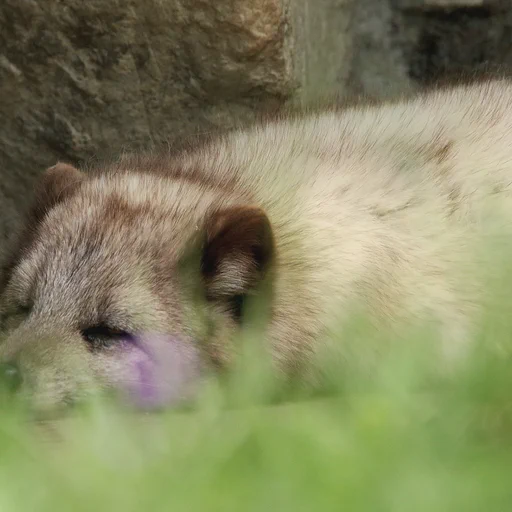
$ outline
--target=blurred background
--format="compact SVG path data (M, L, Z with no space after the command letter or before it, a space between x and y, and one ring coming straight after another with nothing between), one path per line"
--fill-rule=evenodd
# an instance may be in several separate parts
M60 159L76 164L130 147L137 148L171 139L175 136L204 131L250 120L256 113L288 103L307 103L334 94L344 97L361 95L384 99L408 93L448 74L499 67L505 69L512 60L512 3L506 0L89 0L1 0L0 11L0 257L17 223L37 174Z

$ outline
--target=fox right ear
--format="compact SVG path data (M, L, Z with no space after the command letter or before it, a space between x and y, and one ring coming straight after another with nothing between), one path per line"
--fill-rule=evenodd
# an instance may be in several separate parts
M30 216L31 220L36 222L40 221L47 211L55 206L73 193L84 179L84 174L72 165L59 162L55 165L47 169L43 174L41 179L36 188L32 210Z
M272 226L265 212L257 206L243 205L225 207L207 212L203 224L193 236L180 261L181 270L184 277L188 278L192 284L192 289L204 295L208 301L220 303L229 308L237 320L241 318L246 297L256 294L271 275L276 256ZM200 283L199 290L195 283Z
M204 238L201 257L201 271L207 298L224 304L229 308L237 320L241 319L245 305L245 299L256 293L273 267L275 256L275 250L272 226L265 212L257 206L244 205L224 208L208 213L204 228Z

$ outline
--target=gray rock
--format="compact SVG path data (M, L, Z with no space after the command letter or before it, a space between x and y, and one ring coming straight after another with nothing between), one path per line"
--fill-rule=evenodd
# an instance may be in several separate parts
M506 3L490 2L482 5L448 9L440 8L425 10L402 10L404 26L408 34L408 45L402 45L405 62L411 78L423 86L427 86L431 83L451 75L469 74L498 71L502 73L510 73L512 61L512 47L510 35L512 28L512 7Z
M442 7L445 8L453 8L468 7L481 6L493 2L495 3L501 0L395 0L397 5L402 8L425 8L425 9Z
M294 99L303 103L309 103L332 95L341 96L345 94L345 85L351 72L353 46L352 41L354 22L354 7L355 3L351 0L293 0L291 18L294 36L294 50L293 54L295 73L301 88Z
M362 95L376 99L385 99L412 92L415 88L415 83L409 76L409 71L404 56L401 29L403 22L400 11L393 6L389 0L358 0L355 4L354 10L353 33L354 47L353 60L349 85L352 95Z
M512 29L512 4L506 0L359 0L355 5L353 42L354 50L350 84L352 92L381 99L407 94L450 76L469 75L484 72L489 73L510 74L512 67L512 48L510 36Z

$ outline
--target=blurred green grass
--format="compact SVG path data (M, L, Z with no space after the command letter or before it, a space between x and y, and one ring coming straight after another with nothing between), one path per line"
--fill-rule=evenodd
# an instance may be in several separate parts
M433 378L435 363L420 350L431 345L429 330L415 330L405 345L399 344L382 358L370 379L363 360L346 360L343 368L331 368L328 381L313 392L297 389L280 390L268 374L268 366L255 364L258 356L249 349L230 379L209 381L194 407L155 414L137 414L104 402L92 403L57 425L58 433L30 425L20 405L3 399L0 426L0 511L226 511L387 511L405 512L512 511L512 349L512 296L509 285L510 260L502 261L503 272L491 285L493 292L477 337L477 350L452 376ZM364 320L358 319L349 331L354 346L362 346L373 336Z

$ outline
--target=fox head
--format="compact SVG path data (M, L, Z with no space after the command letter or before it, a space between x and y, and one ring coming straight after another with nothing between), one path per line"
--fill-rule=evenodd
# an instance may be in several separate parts
M2 338L0 342L0 357L3 373L24 396L28 396L36 408L46 409L71 403L98 389L119 391L151 403L174 402L190 395L206 368L226 366L236 351L235 336L243 327L245 300L261 286L273 266L275 251L271 224L264 211L244 197L218 184L185 177L144 173L136 170L95 173L86 173L66 164L60 163L44 172L36 191L33 205L14 251L5 267L0 305Z

